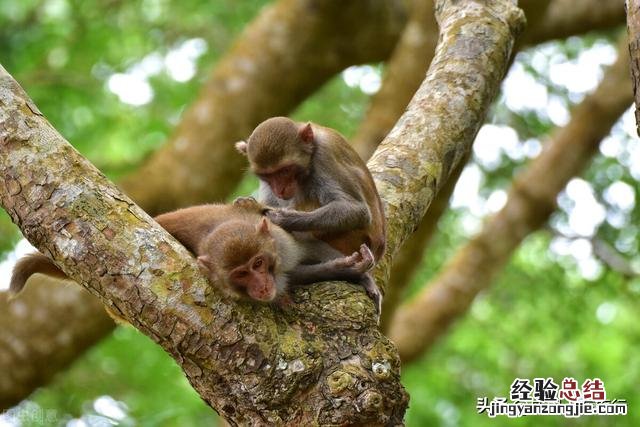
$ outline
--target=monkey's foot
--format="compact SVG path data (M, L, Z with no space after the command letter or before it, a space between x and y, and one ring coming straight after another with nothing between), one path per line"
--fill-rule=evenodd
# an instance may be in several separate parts
M364 244L360 246L359 250L355 252L351 255L340 258L335 261L335 267L349 271L350 273L358 275L363 274L370 270L374 265L375 261L373 255L367 246Z
M367 273L363 277L360 283L364 288L369 296L373 301L376 308L376 312L377 316L376 320L379 325L380 321L380 317L381 313L383 296L380 290L371 275Z
M260 214L264 214L270 209L262 204L252 197L239 197L234 200L233 205L240 208L244 209L248 211L259 212Z
M375 263L375 259L371 251L366 244L362 244L359 249L358 254L360 255L360 259L354 267L358 268L363 273L368 271L373 268Z
M374 265L374 259L373 255L367 246L363 244L359 249L351 255L343 258L346 267L355 273L363 274L370 270Z

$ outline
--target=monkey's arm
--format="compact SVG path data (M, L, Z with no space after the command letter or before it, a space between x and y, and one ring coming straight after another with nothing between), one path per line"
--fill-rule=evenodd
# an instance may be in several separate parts
M274 209L266 212L267 217L273 222L288 231L310 231L343 232L367 227L371 221L371 216L368 208L366 204L354 201L341 200L337 200L310 212L298 211L287 209Z
M25 256L18 260L13 269L9 290L15 294L19 293L24 287L30 276L37 273L46 274L44 275L60 278L68 278L47 256L37 252Z

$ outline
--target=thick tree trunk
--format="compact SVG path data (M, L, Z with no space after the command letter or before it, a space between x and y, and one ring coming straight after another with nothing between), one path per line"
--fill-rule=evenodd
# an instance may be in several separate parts
M627 0L626 4L627 14L627 23L629 42L629 52L631 60L631 73L636 109L635 114L637 127L636 128L637 133L640 137L640 0Z
M532 43L565 36L599 28L608 28L623 22L623 11L616 3L623 0L613 0L605 2L598 0L555 0L553 8L545 19L546 24L535 37L530 38ZM29 293L19 298L29 312L38 311L49 319L48 326L53 330L65 330L71 336L83 343L97 342L108 332L108 328L84 328L97 320L103 323L110 321L101 308L88 315L82 306L72 305L62 308L56 305L42 305L40 299L32 299ZM52 352L24 352L19 353L21 365L30 367L33 380L24 380L35 387L42 384L63 366L69 363L81 353L79 349L84 348L71 342L56 341L49 347ZM237 126L244 129L253 127L248 121L250 116L224 115L221 119L217 115L221 108L202 108L196 109L196 105L206 105L208 89L204 89L199 99L185 116L185 120L192 120L196 110L200 113L201 121L211 127L200 127L203 135L222 135L230 141L243 136L232 132L238 120L243 121ZM164 197L170 190L180 192L195 191L193 186L189 188L164 188L157 186L143 187L151 181L136 173L123 187L141 206L150 212L175 208L186 202L179 194L167 198L173 202L160 208L157 201ZM382 13L370 15L366 20L359 19L351 25L369 25L373 28L390 28L376 36L386 38L380 41L378 48L389 51L400 29L402 20L401 13ZM32 348L30 334L21 334L22 329L6 323L0 317L1 335L11 336L13 341L19 341L24 348ZM23 394L2 395L4 389L0 387L0 410L18 402L33 390L16 384L11 389L22 390ZM186 156L174 156L175 163L158 161L156 174L165 173L158 164L171 171L184 166L180 162L198 161L195 155L183 161ZM291 61L298 64L301 75L309 64L309 53L298 49L289 51ZM208 183L221 189L217 190L204 189L220 195L229 194L236 182L215 181ZM286 63L266 59L255 64L259 73L262 66L281 67ZM223 86L231 85L230 80L218 81L219 73L214 71L211 82L205 86ZM234 93L233 97L244 98L244 102L253 102L254 95L245 90ZM274 97L275 107L279 105L276 96L257 96L255 100L268 104ZM63 298L84 298L81 289L65 288L66 293L78 295ZM14 365L5 363L0 358L0 371L9 372ZM336 55L346 55L357 47L348 48L343 47L336 50ZM201 140L217 146L222 139L206 137ZM210 167L227 161L224 157L210 159ZM59 358L62 354L68 359L63 363L48 363L49 359ZM229 101L231 105L240 104L241 100L233 100L231 96L223 102ZM182 138L178 129L172 139L174 143ZM274 18L280 18L281 14L274 14L267 9L264 13ZM419 80L406 98L405 105L419 84ZM341 43L359 43L359 39L345 39ZM234 156L234 153L214 151L222 156ZM282 22L283 28L291 28L295 23ZM201 193L196 200L207 200L207 194ZM331 51L333 46L320 43L316 48L323 46ZM58 298L57 291L51 291L51 299ZM388 130L379 133L376 144ZM35 279L32 285L36 287L41 284ZM289 32L296 40L300 35ZM254 43L267 43L265 38ZM242 107L257 110L263 107ZM430 52L426 51L415 56L426 55ZM396 117L403 113L403 105ZM287 79L282 79L282 84L288 84ZM379 58L385 54L380 50ZM68 322L60 322L64 317ZM285 15L295 19L294 15ZM275 111L266 114L274 115ZM233 59L227 58L231 64ZM218 131L217 127L225 128Z
M64 271L162 346L176 359L197 391L231 423L268 424L401 424L407 400L399 381L399 363L393 347L373 325L373 306L361 290L342 284L328 283L294 291L294 305L284 310L224 301L198 272L191 256L174 240L82 158L50 127L14 80L2 68L0 82L0 173L3 178L0 195L3 205L33 245L54 258ZM432 71L405 116L370 163L386 206L389 222L389 251L383 262L382 271L426 209L443 178L459 163L475 134L504 73L515 35L522 26L523 16L510 0L456 2L441 0L438 7L443 43ZM441 112L433 117L427 116L435 106ZM419 123L430 130L428 139ZM428 183L422 190L419 181ZM418 188L415 194L403 193Z
M574 110L570 123L556 132L545 145L542 153L514 181L505 206L485 224L483 230L459 251L417 298L401 307L393 320L390 335L393 341L397 344L403 361L411 361L421 355L455 320L466 312L476 295L482 290L488 287L524 238L544 224L556 207L556 197L570 179L582 171L596 151L600 141L609 133L611 128L632 101L632 95L628 72L629 62L625 47L620 49L617 62L609 68L596 91L584 99Z
M156 152L147 163L123 182L126 192L152 215L179 207L225 199L234 187L211 184L225 182L236 184L242 176L246 160L236 152L233 143L246 137L258 123L271 116L286 114L338 72L350 65L383 60L388 57L404 25L405 10L402 0L354 0L347 2L336 0L281 0L267 8L246 29L231 49L218 63L209 82L204 86L198 98L185 114L169 143Z

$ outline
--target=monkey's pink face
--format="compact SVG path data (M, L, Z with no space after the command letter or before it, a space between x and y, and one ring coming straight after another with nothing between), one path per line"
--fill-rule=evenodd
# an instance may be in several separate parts
M302 174L301 168L296 165L288 165L286 166L280 167L272 171L256 173L260 179L267 183L276 197L285 200L291 199L297 193L299 186L298 180Z
M277 294L277 289L275 279L273 273L273 263L269 258L259 254L254 257L248 262L236 268L230 272L230 281L233 286L240 291L245 293L252 299L259 301L268 302L273 301Z

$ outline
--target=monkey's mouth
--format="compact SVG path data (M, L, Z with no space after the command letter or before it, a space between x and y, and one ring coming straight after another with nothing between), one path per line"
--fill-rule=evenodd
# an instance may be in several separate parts
M248 292L250 297L255 300L265 302L270 302L274 300L276 295L277 291L274 281L268 281L262 288L256 289L252 289Z
M288 200L292 198L295 194L295 188L291 187L286 187L281 189L280 189L276 192L276 196L281 199L284 200Z

